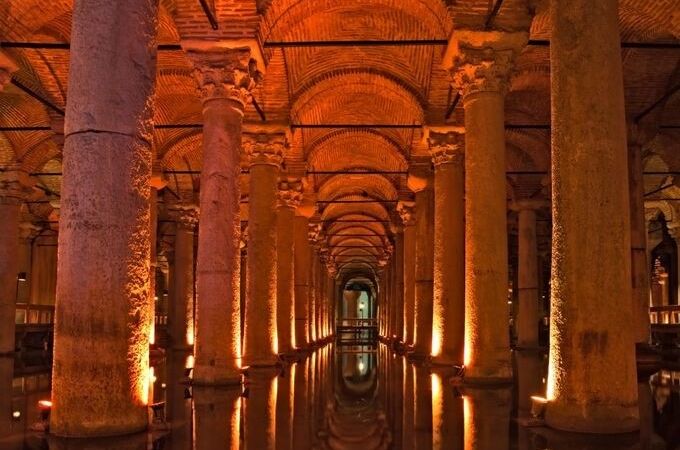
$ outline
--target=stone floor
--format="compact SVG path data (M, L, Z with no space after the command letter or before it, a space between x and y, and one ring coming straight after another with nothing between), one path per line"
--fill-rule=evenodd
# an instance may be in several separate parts
M375 349L334 346L330 344L296 363L280 369L251 372L243 388L219 389L190 387L186 378L194 358L187 353L169 352L155 360L150 371L149 403L158 405L155 413L150 409L152 430L149 434L97 440L56 440L37 430L41 427L40 401L50 398L50 355L36 353L15 359L0 359L0 450L42 449L105 450L182 449L325 449L419 449L429 448L477 450L644 449L680 449L680 367L675 364L639 382L641 429L639 433L614 437L564 434L543 427L530 416L530 396L543 393L548 360L542 352L514 352L515 382L512 387L487 389L454 386L428 367L411 364L382 345Z

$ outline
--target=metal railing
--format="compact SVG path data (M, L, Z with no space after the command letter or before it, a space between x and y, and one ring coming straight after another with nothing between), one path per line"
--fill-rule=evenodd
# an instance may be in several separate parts
M680 325L680 305L669 305L665 306L655 306L649 308L650 320L651 324L656 325Z
M16 303L15 322L18 325L54 325L54 305L36 305L32 304Z

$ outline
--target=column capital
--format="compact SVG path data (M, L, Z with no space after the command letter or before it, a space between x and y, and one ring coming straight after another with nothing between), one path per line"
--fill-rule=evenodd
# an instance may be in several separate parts
M405 227L415 226L415 202L409 201L399 201L396 208L404 226Z
M260 165L272 165L278 167L283 163L286 140L285 134L281 133L274 133L270 134L264 133L243 134L243 147L248 157L249 166Z
M293 178L294 179L287 179L279 181L278 190L278 207L298 208L301 204L304 195L302 194L303 188L301 180Z
M528 33L523 31L515 32L457 30L452 34L444 58L444 66L450 73L453 85L462 95L464 100L469 95L481 92L496 92L504 95L508 88L508 80L513 61L528 41Z
M12 60L4 53L0 51L0 93L6 85L10 83L11 79L13 73L18 70L17 64Z
M408 174L407 185L410 190L415 193L431 188L433 184L432 173L431 167L428 160L428 164L412 164Z
M194 231L199 221L199 206L189 203L178 203L170 207L171 213L175 219L178 227L190 231Z
M252 89L261 81L262 75L258 68L257 60L253 58L249 47L242 47L238 48L210 48L206 49L188 48L186 52L194 67L193 75L197 81L199 93L203 101L218 99L228 99L236 101L244 106L250 99Z
M463 132L455 131L442 132L430 130L427 139L430 153L432 157L432 161L435 167L445 164L454 164L462 167L464 163L465 136Z
M19 236L21 240L30 241L34 239L39 235L42 230L42 228L38 226L31 222L21 222L19 225Z
M33 197L36 193L34 188L35 182L31 178L27 172L17 168L11 168L4 172L0 172L0 204L18 204L25 200Z
M512 201L509 205L509 209L517 212L525 210L537 210L545 208L550 208L551 204L550 201L543 199L519 199L521 200Z

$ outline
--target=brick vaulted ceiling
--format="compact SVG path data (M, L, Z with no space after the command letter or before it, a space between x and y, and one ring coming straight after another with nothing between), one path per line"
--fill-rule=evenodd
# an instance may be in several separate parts
M214 0L218 29L212 29L198 0L160 0L158 44L179 44L182 39L257 39L265 46L266 75L252 94L268 122L291 125L342 124L463 125L462 104L446 114L455 96L441 61L445 45L341 46L281 47L273 43L319 41L446 40L456 27L483 28L497 5L501 5L490 26L502 30L530 20L530 39L540 44L528 45L517 60L506 102L508 172L549 172L550 162L550 76L549 47L539 43L550 39L548 1L504 0ZM299 128L293 127L285 163L290 175L360 169L394 172L369 175L307 174L305 188L315 193L320 218L327 224L325 231L331 245L366 245L368 264L389 248L390 222L395 216L393 200L409 198L404 171L426 151L423 128ZM48 221L60 189L62 126L67 94L69 47L29 48L11 43L69 43L73 3L69 0L5 0L0 3L0 39L3 52L20 67L0 97L0 168L16 163L35 175L46 191L46 200L26 205L26 220ZM646 145L647 168L657 171L680 171L680 91L674 88L680 85L680 0L620 0L620 29L622 43L673 44L665 47L625 45L622 51L627 115L632 118L645 114L656 134ZM159 50L155 107L155 124L201 124L201 109L189 61L181 49L172 46ZM199 187L198 174L172 172L201 170L201 127L156 128L154 145L157 156L174 196L190 200ZM545 195L545 177L540 174L508 175L508 195L515 198ZM246 106L245 124L263 122L253 105ZM386 221L349 224L329 222L334 219L368 218ZM647 191L667 182L662 175L646 177ZM331 200L356 200L375 199L383 203L326 203ZM243 174L243 194L247 197L247 174ZM29 90L46 101L39 101L25 91Z

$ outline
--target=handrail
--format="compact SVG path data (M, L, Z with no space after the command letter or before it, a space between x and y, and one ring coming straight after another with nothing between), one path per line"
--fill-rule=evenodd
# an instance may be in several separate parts
M18 325L54 325L54 305L43 305L20 303L16 303L15 322Z
M649 308L650 320L651 324L658 325L680 325L680 305L666 305L662 306L654 306Z

